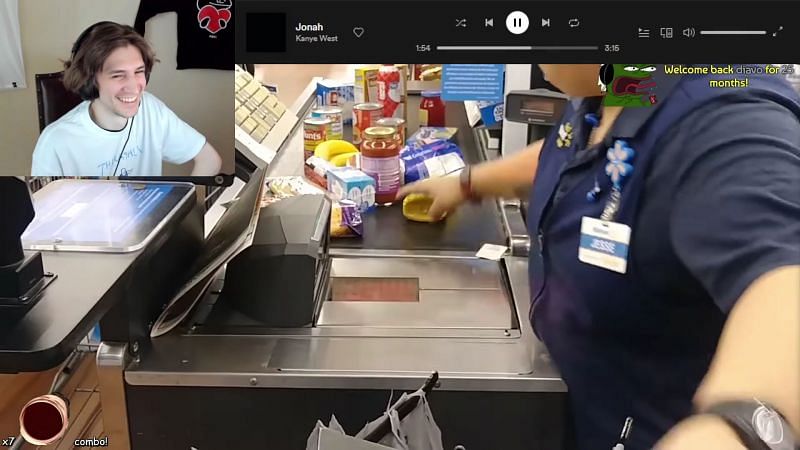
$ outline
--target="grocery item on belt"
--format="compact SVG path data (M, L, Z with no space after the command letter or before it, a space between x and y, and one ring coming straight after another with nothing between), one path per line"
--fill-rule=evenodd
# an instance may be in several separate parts
M383 105L380 103L362 103L360 104L356 104L353 108L353 124L352 128L353 134L353 143L356 145L361 145L363 138L363 134L366 129L375 126L378 120L383 118Z
M307 181L303 177L297 176L288 176L284 177L269 178L266 182L266 189L264 189L260 206L262 207L283 199L299 195L311 194L316 195L324 195L325 191Z
M318 118L326 118L332 120L327 138L329 140L339 140L343 139L343 112L342 108L335 106L320 106L320 107L313 109L311 113L311 117Z
M334 156L331 158L330 162L333 166L338 167L342 167L346 166L353 167L358 167L357 160L361 152L352 152L350 153L345 153Z
M306 164L312 167L312 169L316 172L321 176L326 176L328 171L333 169L336 167L333 163L318 156L313 156L306 160Z
M409 184L420 180L442 176L457 172L465 167L464 159L461 150L456 144L446 141L436 141L430 144L418 145L410 145L401 150L400 159L404 174L404 183Z
M337 167L332 163L321 158L316 156L311 156L306 162L306 166L311 168L311 170L319 176L324 178L327 177L327 172ZM327 182L323 187L327 189Z
M361 237L363 234L363 224L361 214L357 206L354 202L347 200L341 200L343 201L333 202L331 211L330 230L330 234L331 238L348 237Z
M416 132L407 139L407 144L418 143L426 144L441 140L449 141L454 139L457 133L458 129L453 127L420 127Z
M331 125L331 121L329 118L315 117L311 117L304 120L304 159L306 159L312 155L318 145L327 141Z
M397 132L393 127L369 127L364 132L364 139L361 145L361 170L375 180L376 194L375 202L386 207L393 203L402 184L403 178L399 157L401 146L396 138Z
M378 66L370 66L368 67L360 67L355 69L354 97L354 101L356 104L374 102L378 100Z
M421 222L436 222L445 218L447 214L446 213L441 217L435 218L430 216L428 212L433 202L433 198L423 194L411 194L406 196L403 202L403 215L409 220Z
M441 97L441 91L436 90L422 91L422 99L419 108L419 125L422 127L444 127L446 122L446 106Z
M352 122L352 108L354 104L354 84L327 79L318 82L317 87L317 106L336 106L342 108L343 116L343 124L349 124Z
M334 198L340 200L344 199L352 201L358 206L360 211L363 213L375 205L376 190L375 185L375 180L370 176L360 170L348 167L336 168L327 172L328 189L332 194Z
M441 80L442 74L442 69L443 69L441 65L431 65L434 67L428 67L423 69L420 74L418 79L423 81L434 80Z
M381 118L376 122L376 126L381 127L389 127L394 128L397 132L396 136L400 146L404 146L406 141L406 121L400 118L390 117L392 118Z
M323 189L327 190L327 171L324 169L318 169L313 165L308 162L314 160L314 156L304 163L304 175L307 180L317 186ZM322 161L327 164L329 163Z
M344 140L328 140L318 144L314 149L314 155L327 161L329 161L334 157L341 154L351 153L355 153L359 151L358 148L349 142Z
M383 104L383 117L389 117L406 118L405 105L406 107L405 92L405 84L400 69L392 64L383 64L379 70L377 79L378 89L378 96L377 103Z

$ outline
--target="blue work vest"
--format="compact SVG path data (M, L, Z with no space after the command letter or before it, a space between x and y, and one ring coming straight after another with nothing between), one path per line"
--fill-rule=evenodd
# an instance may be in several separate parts
M669 239L665 236L647 236L637 232L638 212L645 197L644 188L651 165L657 162L658 153L674 126L692 112L732 91L710 88L707 76L668 77L662 74L653 77L657 81L658 103L651 107L625 108L602 143L586 149L590 126L584 115L595 111L601 99L585 99L579 104L571 104L544 142L529 203L527 222L531 240L529 275L531 286L531 322L536 335L545 343L568 387L575 424L576 439L580 450L610 449L616 442L626 417L634 417L634 426L627 449L650 449L665 432L692 412L692 398L711 361L726 317L704 290L686 291L686 296L669 297L642 282L642 272L666 270L678 263L675 255L664 255L664 261L637 261L637 248L647 239ZM620 138L635 150L634 171L625 184L614 221L632 227L627 272L623 274L581 262L578 258L582 217L600 218L612 185L605 172L606 150ZM798 112L797 97L788 84L773 76L749 76L750 87ZM596 182L601 190L595 201L586 199Z

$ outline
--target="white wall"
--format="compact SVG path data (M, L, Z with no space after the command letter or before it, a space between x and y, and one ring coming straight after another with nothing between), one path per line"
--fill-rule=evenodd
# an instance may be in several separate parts
M12 91L0 91L0 175L30 175L31 157L39 132L34 74L60 71L77 36L89 25L104 19L133 25L140 0L20 0L19 5L20 22L23 56L28 88ZM234 132L233 111L233 71L208 70L204 69L176 70L177 36L177 17L174 12L157 16L148 21L145 37L153 46L160 62L154 67L147 90L159 97L181 118L203 134L222 156L224 173L233 173ZM188 175L192 162L179 166L165 164L164 175Z

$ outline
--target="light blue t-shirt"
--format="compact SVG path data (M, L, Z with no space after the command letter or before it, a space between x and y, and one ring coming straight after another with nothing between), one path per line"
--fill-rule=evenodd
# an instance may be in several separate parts
M161 101L152 94L143 91L138 112L127 124L124 129L117 131L108 131L95 124L89 113L90 101L85 101L45 128L39 138L33 154L32 176L112 176L116 169L116 176L162 176L162 161L181 164L193 159L200 151L206 142L206 138L179 118Z

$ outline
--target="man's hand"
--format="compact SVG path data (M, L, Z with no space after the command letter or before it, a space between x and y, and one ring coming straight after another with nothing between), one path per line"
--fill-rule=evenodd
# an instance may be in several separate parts
M431 217L440 218L446 213L450 213L465 201L461 188L459 176L447 176L427 179L404 186L399 191L397 197L398 199L410 194L415 193L423 194L434 199L428 213Z
M655 446L655 450L746 450L733 430L721 418L710 415L697 415L684 420L670 430Z
M220 173L221 165L221 159L216 150L207 142L206 143L194 159L194 166L190 176L213 176Z

